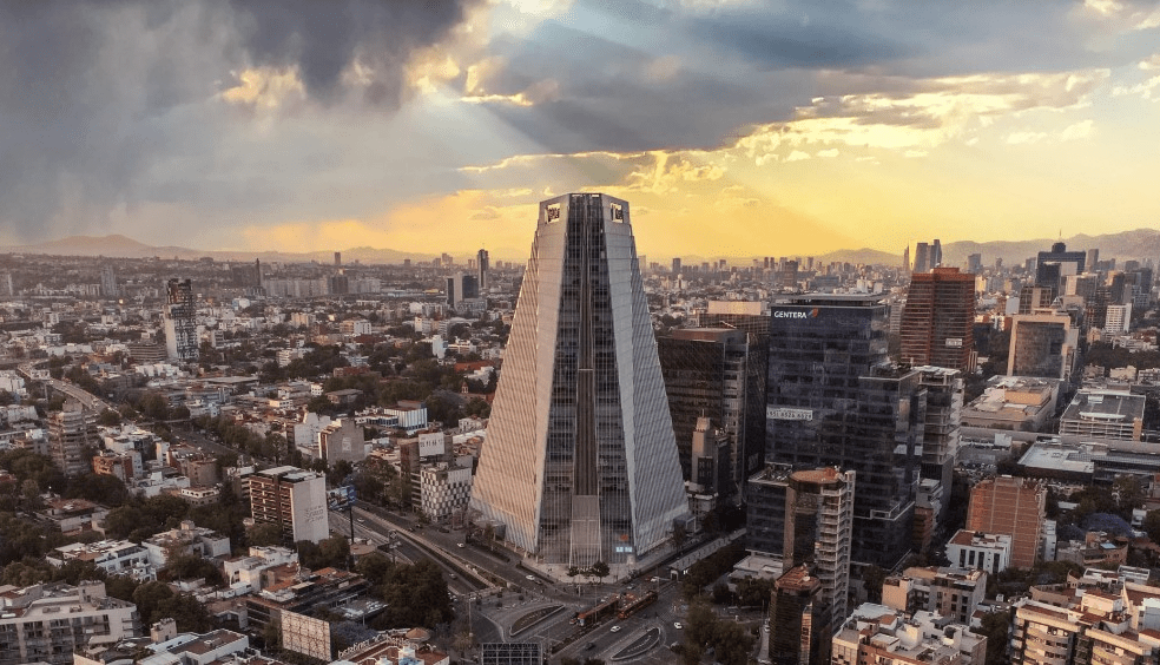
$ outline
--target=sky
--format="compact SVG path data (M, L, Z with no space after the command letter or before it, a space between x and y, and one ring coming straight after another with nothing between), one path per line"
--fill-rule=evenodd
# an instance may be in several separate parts
M1160 226L1160 3L1125 0L421 0L105 0L37 2L0 1L0 244L25 244L74 235L123 234L147 244L209 249L305 251L366 246L464 255L486 246L494 257L527 257L540 200L571 191L601 191L629 200L639 252L650 257L804 255L867 247L898 253L918 240L1019 240Z

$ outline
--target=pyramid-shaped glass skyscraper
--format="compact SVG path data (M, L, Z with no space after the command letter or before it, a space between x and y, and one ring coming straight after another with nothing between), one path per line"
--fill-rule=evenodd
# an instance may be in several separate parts
M533 247L521 288L470 504L481 518L502 524L505 541L544 564L585 568L599 561L615 566L630 566L671 537L674 522L687 518L688 509L656 346L637 260L628 203L602 194L574 193L541 202Z

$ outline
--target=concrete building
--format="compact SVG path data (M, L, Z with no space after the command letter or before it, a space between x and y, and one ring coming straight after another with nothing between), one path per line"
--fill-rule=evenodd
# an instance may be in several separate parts
M1018 568L1032 568L1038 559L1043 523L1045 515L1047 490L1042 482L1030 479L1000 476L979 482L972 489L966 525L967 532L1010 535L1012 539L1011 566Z
M821 583L819 579L811 575L806 565L791 568L776 580L771 599L768 630L770 635L768 649L769 661L781 665L808 665L828 663L832 635L831 624L833 617L829 609L821 598Z
M1065 410L1060 420L1059 436L1066 442L1092 441L1110 443L1115 441L1136 442L1141 441L1146 399L1144 395L1134 395L1125 391L1101 390L1079 390Z
M275 524L282 528L284 544L290 545L303 539L316 543L328 537L329 531L325 491L325 476L290 466L283 466L252 473L245 477L255 522Z
M1147 665L1160 661L1160 589L1119 578L1113 573L1105 573L1098 580L1086 574L1074 584L1058 590L1032 586L1030 598L1021 598L1015 605L1010 637L1011 663L1022 665L1052 665L1076 663L1110 663L1130 665Z
M1012 540L1011 535L974 532L963 529L955 533L948 542L946 548L946 555L953 565L961 568L981 570L996 575L1011 566Z
M950 494L955 464L960 443L964 393L964 379L958 370L929 366L916 367L921 376L920 385L926 389L926 408L923 432L923 443L921 463L921 478L938 482L941 488L936 492L944 498L935 509L935 519L940 524L945 521L949 502L944 499ZM937 493L927 491L928 498Z
M1074 326L1070 317L1063 311L1037 314L1022 314L1013 316L1008 361L1008 376L1035 377L1070 381L1075 368L1079 339L1079 330Z
M932 567L908 567L902 574L889 577L885 580L882 591L883 604L900 611L912 614L924 610L947 617L960 624L969 624L972 616L986 596L988 575L984 570L952 567Z
M156 573L150 561L149 552L140 545L124 540L104 540L93 543L73 543L58 547L46 555L45 560L59 568L72 561L84 561L91 562L109 574L129 576L138 581L148 581L156 578Z
M48 663L52 665L67 665L73 663L73 652L79 648L96 645L111 644L139 634L138 616L135 604L107 596L104 581L85 581L74 587L66 584L36 585L28 587L0 586L0 634L7 638L0 641L0 664L15 665L27 663Z
M249 548L248 556L231 558L223 562L223 573L227 584L241 594L260 591L263 587L263 573L279 566L298 564L298 554L288 548L276 546L266 547L253 546Z
M91 471L90 462L92 454L99 443L96 426L96 413L85 408L79 401L69 398L65 402L61 411L50 414L48 418L48 429L49 447L53 460L57 467L67 475L77 475Z
M955 623L947 617L923 611L907 615L887 606L865 603L858 607L832 639L832 654L830 662L834 665L864 665L870 663L877 665L985 665L987 638L974 633L965 625Z
M453 464L440 463L423 466L419 474L420 486L420 510L431 521L441 523L450 520L456 513L461 513L467 508L470 498L473 479L470 466L457 466Z
M1025 377L995 376L989 380L983 394L968 404L962 411L961 424L966 427L1022 431L1041 431L1055 413L1060 381Z
M958 268L936 268L928 273L917 272L912 275L901 323L901 359L913 365L930 365L967 372L973 369L975 362L973 334L975 310L975 274L960 273Z
M196 526L191 520L184 520L178 528L157 534L142 542L142 546L146 549L151 564L159 569L166 566L171 556L195 556L200 558L213 559L230 555L230 542L229 538L210 529Z
M568 566L587 567L598 561L608 563L617 577L668 540L676 523L686 522L689 512L654 335L636 257L628 203L602 194L570 194L541 202L532 253L524 278L489 424L488 441L482 448L470 506L484 519L505 524L505 540L565 580Z
M367 446L363 428L355 422L354 418L344 418L329 424L318 432L318 456L332 465L341 460L345 460L354 463L361 462L366 458Z

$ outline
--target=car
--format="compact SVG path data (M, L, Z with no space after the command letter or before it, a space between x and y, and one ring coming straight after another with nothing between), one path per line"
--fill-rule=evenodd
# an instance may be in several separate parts
M683 628L682 623L678 621L679 622L674 622L673 626L674 626L675 629L680 630Z
M459 542L461 543L457 543L457 547L460 548L464 548L466 547L465 543Z
M357 520L356 521L360 523L364 523L367 521L363 518L357 518Z
M584 650L591 650L595 648L596 644L593 642L588 642L584 648Z
M526 579L530 581L535 581L536 579L537 578L533 575L529 574L525 576L525 580Z
M621 626L617 625L613 625L610 630L610 631L614 633L618 632L622 629Z

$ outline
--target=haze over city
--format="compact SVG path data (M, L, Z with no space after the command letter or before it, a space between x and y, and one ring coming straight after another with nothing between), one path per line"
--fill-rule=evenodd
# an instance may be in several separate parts
M31 243L72 235L121 233L146 243L217 249L298 251L369 246L411 251L474 252L480 245L513 257L528 255L538 201L571 190L603 191L632 201L638 244L651 255L819 254L839 248L868 247L897 253L917 240L1019 240L1154 227L1160 203L1152 193L1157 178L1160 9L1153 3L1123 1L980 3L523 0L440 0L420 3L349 2L342 11L309 3L4 3L0 8L0 145L0 245Z

